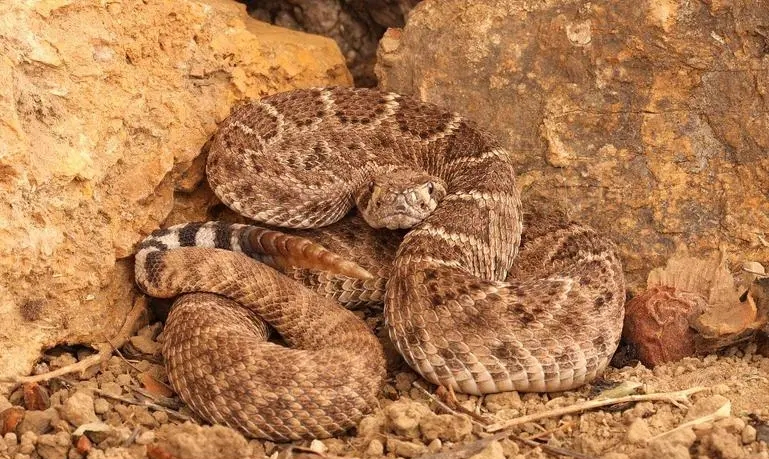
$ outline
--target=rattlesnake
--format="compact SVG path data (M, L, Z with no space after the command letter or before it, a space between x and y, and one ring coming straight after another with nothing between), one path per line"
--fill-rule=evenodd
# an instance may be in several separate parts
M140 246L136 259L136 282L151 296L169 297L188 292L214 292L181 297L166 324L164 350L171 383L185 401L206 419L239 428L249 435L278 440L335 435L348 428L373 407L385 374L381 347L362 321L331 299L320 297L308 289L342 300L380 300L384 286L385 319L390 338L407 363L425 379L463 393L480 394L508 391L561 391L587 383L605 368L619 341L623 317L624 277L612 243L587 227L537 211L527 222L520 255L514 264L522 234L522 211L510 156L492 136L460 116L404 96L367 89L326 88L285 92L240 106L221 125L211 142L207 166L208 181L217 196L230 208L251 219L268 225L297 228L329 227L314 234L342 234L352 252L344 254L360 264L347 263L298 236L287 236L261 228L221 223L183 225L155 233ZM410 227L396 252L379 259L363 243L391 237L343 219L355 205L374 226ZM293 349L258 342L264 331L256 314L267 321ZM309 289L268 267L230 250L241 251L281 269L296 279L308 278ZM398 199L379 192L384 183L409 188ZM400 208L399 216L389 219L377 214L380 205ZM426 216L408 214L420 205ZM439 205L428 205L432 196Z

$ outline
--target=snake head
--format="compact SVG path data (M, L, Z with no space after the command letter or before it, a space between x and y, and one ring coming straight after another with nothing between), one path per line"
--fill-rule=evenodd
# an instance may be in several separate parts
M440 201L446 194L445 184L441 179L425 173L408 169L397 169L378 174L369 181L361 186L356 195L356 204L365 221L373 228L402 229L411 228L421 222L434 211Z

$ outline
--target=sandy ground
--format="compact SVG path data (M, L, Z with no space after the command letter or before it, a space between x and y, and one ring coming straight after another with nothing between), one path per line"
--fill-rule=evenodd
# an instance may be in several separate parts
M752 344L700 359L692 358L650 370L638 364L608 371L602 380L576 391L549 395L508 393L478 397L458 395L458 405L447 410L434 394L435 388L424 383L395 357L391 358L391 377L382 392L380 409L368 417L349 436L289 445L246 439L236 431L220 426L205 426L168 389L160 353L162 326L157 322L140 330L124 347L101 366L95 366L83 374L73 374L35 385L21 386L7 398L0 397L0 458L155 458L350 457L505 458L600 457L610 459L635 458L769 458L769 359L757 354ZM551 411L601 397L687 390L697 387L708 387L682 401L664 400L621 403L579 413L541 419L492 433L490 427L522 416ZM61 348L50 351L36 371L44 372L73 363L90 355L90 350ZM622 391L622 384L639 383L637 391ZM375 327L379 320L369 319Z

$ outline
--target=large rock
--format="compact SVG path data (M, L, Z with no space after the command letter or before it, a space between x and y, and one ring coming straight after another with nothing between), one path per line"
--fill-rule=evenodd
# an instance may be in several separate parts
M769 261L769 34L769 9L758 2L648 0L639 2L556 0L544 2L515 1L427 0L414 8L404 29L391 29L380 43L377 73L384 88L414 95L464 113L490 129L509 147L517 164L524 198L569 208L573 216L591 223L619 244L632 289L642 283L650 269L662 265L681 243L698 257L722 246L735 257Z
M119 2L52 0L40 2L10 2L0 13L0 231L0 377L26 374L42 348L65 342L103 342L122 325L136 294L132 288L132 251L135 244L164 221L174 205L176 189L193 186L200 177L200 160L194 161L210 134L238 100L297 87L333 84L349 85L352 81L336 45L328 39L280 29L250 19L241 4L215 0L131 0ZM204 218L202 211L188 210L187 217Z

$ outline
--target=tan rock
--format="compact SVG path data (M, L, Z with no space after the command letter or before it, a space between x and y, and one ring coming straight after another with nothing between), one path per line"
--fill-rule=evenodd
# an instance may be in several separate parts
M495 440L490 443L482 450L478 453L470 457L470 459L505 459L503 448L499 442Z
M425 0L411 11L405 28L388 32L379 49L377 71L381 87L421 98L461 112L491 130L508 147L516 164L524 199L567 207L575 218L586 221L618 243L632 292L639 288L651 268L663 265L679 244L689 246L693 256L703 257L722 246L730 254L750 253L753 260L769 259L766 229L769 225L769 155L769 115L765 105L769 63L760 50L763 42L750 33L748 24L767 20L767 10L755 4L744 8L728 1L705 5L701 15L663 14L664 8L638 9L634 2L594 1L588 3L563 0L545 2L450 0Z
M60 416L74 426L78 427L83 424L89 423L98 422L99 420L94 411L94 401L92 396L84 392L77 392L70 396L60 408Z
M424 444L401 440L393 437L388 437L387 442L387 448L389 452L401 457L410 458L421 456L427 452L427 448Z
M411 439L415 439L419 438L420 434L419 428L421 419L424 417L433 415L429 408L423 404L411 400L406 398L402 398L386 407L387 424L392 431L397 434Z
M458 442L472 433L472 424L469 418L464 415L442 414L437 415L431 414L420 418L419 427L423 438L427 441L438 439L454 442Z
M298 87L352 83L342 57L332 40L273 27L248 18L244 5L222 0L140 1L108 2L84 0L75 8L66 7L69 2L14 2L0 12L0 179L0 311L5 323L0 337L0 378L29 373L41 349L63 342L102 342L118 332L134 302L131 254L136 243L162 223L173 208L177 197L194 188L201 177L202 160L195 161L208 137L237 100ZM184 217L204 218L206 207L187 212Z
M522 402L519 393L515 391L509 391L494 394L490 394L485 397L484 400L485 405L488 410L494 413L504 409L518 409L522 406Z

